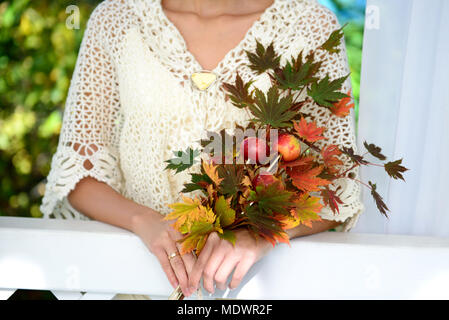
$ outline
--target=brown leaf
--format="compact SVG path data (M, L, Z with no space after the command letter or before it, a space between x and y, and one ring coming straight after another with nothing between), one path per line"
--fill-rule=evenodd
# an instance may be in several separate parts
M401 165L402 163L402 159L392 162L389 162L384 165L385 170L389 175L390 176L395 179L400 179L404 181L405 181L404 176L403 178L402 173L408 171L408 169Z

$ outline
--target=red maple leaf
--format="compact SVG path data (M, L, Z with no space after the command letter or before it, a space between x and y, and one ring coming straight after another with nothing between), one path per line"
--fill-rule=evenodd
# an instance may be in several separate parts
M337 156L341 155L342 153L338 146L336 145L329 145L324 147L321 151L321 155L322 155L325 167L327 167L330 173L335 173L339 171L334 167L338 166L343 165L343 163Z
M331 112L338 117L344 118L350 114L350 109L354 108L355 104L352 99L350 90L347 94L349 97L342 98L339 102L335 103L334 104L334 108L331 109Z
M336 192L326 187L325 189L321 190L321 194L323 201L326 205L330 207L334 214L339 214L339 204L343 204L343 201L337 196Z
M319 191L319 187L328 185L332 182L318 177L318 175L322 172L323 168L321 165L317 167L313 168L298 167L290 168L290 167L286 169L286 173L289 175L292 180L293 185L299 189L306 192L310 192Z
M321 140L326 139L323 135L322 137L323 131L324 133L325 128L321 128L317 126L315 122L312 122L308 123L303 116L298 124L298 122L294 122L294 127L299 137L300 137L306 140L311 143Z
M280 168L295 167L301 166L302 167L309 167L313 164L314 158L311 156L307 156L305 157L301 157L296 160L287 162L283 162L280 164Z

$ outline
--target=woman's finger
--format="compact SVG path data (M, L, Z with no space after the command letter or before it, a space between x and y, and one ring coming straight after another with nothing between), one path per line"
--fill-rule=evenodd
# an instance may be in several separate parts
M222 249L224 248L220 248L214 252L209 259L204 269L203 274L203 286L208 292L213 293L214 293L214 278L218 269L223 262L223 261L225 257L225 250Z
M171 266L176 276L183 293L186 296L190 296L190 291L188 285L188 281L187 272L184 264L182 259L179 254L172 258L168 258ZM166 251L167 257L174 253L178 253L178 250L175 244L176 243L170 242L171 243L167 244Z
M188 253L181 255L181 257L183 261L187 272L188 278L190 278L190 275L192 271L196 260L195 256L191 253ZM181 246L178 245L178 250L181 251Z
M219 236L214 232L209 235L205 245L203 248L194 265L191 273L189 277L189 285L191 290L194 291L198 288L199 282L203 273L203 271L214 249L219 242Z
M215 274L214 279L216 283L218 288L221 290L225 290L226 288L226 282L229 276L239 261L239 259L234 254L230 254L225 256L223 262L219 267Z
M245 258L238 263L229 286L230 289L234 289L238 287L244 277L248 272L254 263L254 259L250 258Z
M174 289L177 288L179 283L175 274L172 268L165 250L161 250L154 253L157 258L171 285L172 285Z

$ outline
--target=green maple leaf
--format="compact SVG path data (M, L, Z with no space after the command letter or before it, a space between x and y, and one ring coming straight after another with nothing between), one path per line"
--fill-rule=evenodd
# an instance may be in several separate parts
M245 108L248 104L253 102L253 98L251 93L249 90L253 82L253 81L247 82L249 83L244 83L242 79L237 72L235 83L234 85L227 83L223 83L223 87L228 93L227 95L230 99L233 105L239 108Z
M292 197L294 193L288 191L280 187L279 183L274 183L266 187L262 185L256 187L256 191L251 191L248 197L248 202L256 202L259 208L263 211L270 214L276 213L289 215L289 210L286 208L289 206L293 206L294 202L292 201Z
M207 185L212 183L212 181L207 174L198 174L194 173L192 174L191 175L191 183L188 183L184 184L184 189L180 192L185 193L191 192L197 190L204 190Z
M200 150L193 150L189 147L184 151L174 151L175 158L174 158L164 161L169 164L166 166L165 170L176 170L176 173L178 173L186 170L190 168L196 163L199 162L195 159L200 155Z
M277 55L274 49L273 43L271 43L266 49L262 44L257 41L256 53L246 51L248 59L250 63L249 65L250 69L257 72L257 74L261 74L271 69L275 69L279 67L280 63L280 59L281 57Z
M287 97L281 98L276 86L271 87L266 96L262 91L258 89L255 90L255 102L247 107L256 118L251 121L257 122L263 125L269 125L273 128L283 128L292 126L291 120L296 116L296 112L289 110L292 106L293 97L289 94Z
M257 204L251 206L247 206L245 209L246 217L248 221L249 229L253 234L257 237L261 236L272 243L273 247L277 241L285 237L285 232L283 229L283 223L271 215L268 214L257 205Z
M340 53L341 49L339 48L342 41L344 35L343 30L346 26L347 24L344 25L344 26L339 29L338 29L331 33L329 37L326 41L320 48L331 53Z
M224 228L234 223L235 219L236 212L230 207L230 203L223 197L225 196L220 196L217 200L215 204L215 213L219 219L220 221L220 226Z
M182 244L181 250L181 254L183 254L196 250L196 253L199 254L204 246L207 239L210 233L212 233L215 229L213 224L209 222L199 221L194 222L190 233L185 237L178 241Z
M236 238L235 233L233 231L229 230L224 230L223 233L218 233L219 237L230 242L231 243L235 246Z
M301 51L298 56L290 61L281 69L277 69L274 75L275 80L279 83L280 88L284 89L301 90L305 86L318 80L315 76L321 66L322 62L314 63L314 55L310 54L306 57L306 61L304 63L303 55L303 51Z
M239 164L233 165L226 165L218 166L218 172L219 176L223 179L220 185L220 191L224 194L230 196L235 196L240 189L240 185L242 181L244 174L244 166Z
M347 94L340 92L341 88L343 84L349 76L349 75L331 81L327 74L323 79L312 84L308 91L308 95L319 105L326 108L330 109L334 109L334 103L336 103L342 99L349 97Z

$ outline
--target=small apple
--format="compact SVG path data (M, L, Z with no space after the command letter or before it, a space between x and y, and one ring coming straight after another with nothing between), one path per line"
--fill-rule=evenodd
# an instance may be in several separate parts
M256 175L252 181L253 186L256 187L262 185L266 187L274 183L279 182L281 181L271 174L267 173L263 174L260 174Z
M287 162L295 160L299 157L301 152L301 148L299 140L294 136L290 134L285 133L281 133L278 137L277 143L275 143L275 146L277 150L282 156L283 160Z
M270 151L269 147L266 142L267 141L254 137L248 137L243 140L240 147L240 154L244 156L244 161L250 160L251 163L255 163L259 164L264 163L267 161Z

